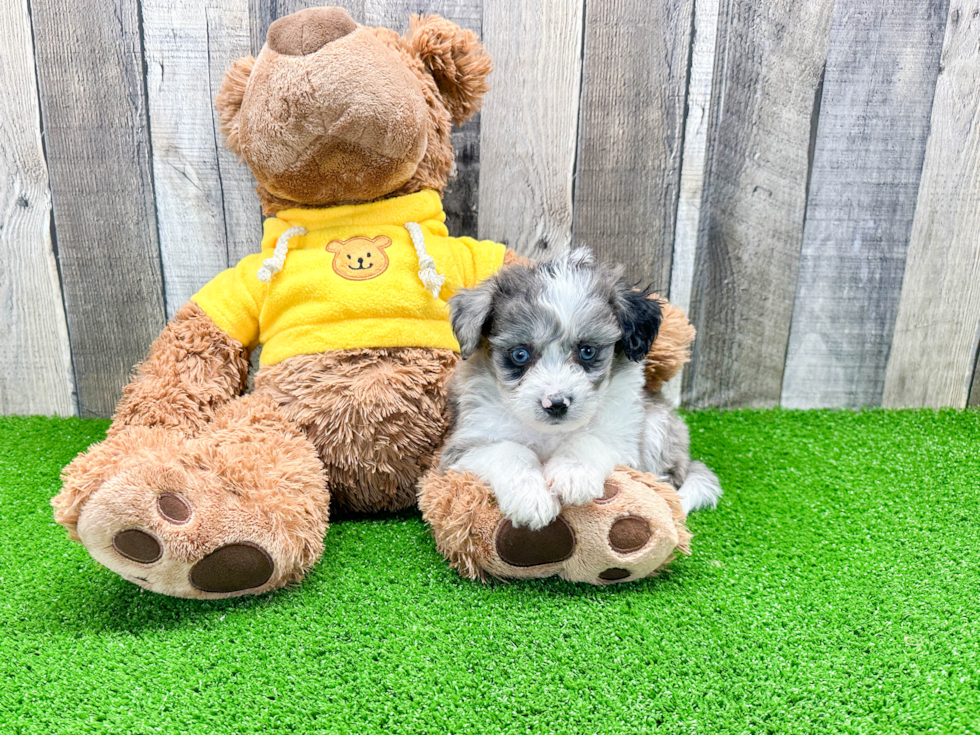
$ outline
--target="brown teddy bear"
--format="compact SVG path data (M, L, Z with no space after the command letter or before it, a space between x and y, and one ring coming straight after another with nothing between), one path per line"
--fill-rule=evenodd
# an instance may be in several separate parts
M445 303L458 288L471 286L518 256L495 243L448 237L440 197L453 166L450 125L466 122L479 108L492 64L474 35L437 16L414 18L407 34L357 25L342 8L314 8L276 20L258 57L238 60L229 69L216 102L228 144L252 169L266 216L261 250L209 282L166 326L124 392L106 439L66 467L62 492L53 499L57 521L103 565L149 590L180 597L215 598L263 592L300 580L322 552L330 506L368 512L400 510L415 504L417 481L430 467L446 432L446 384L459 358ZM251 349L263 347L253 391L244 396Z

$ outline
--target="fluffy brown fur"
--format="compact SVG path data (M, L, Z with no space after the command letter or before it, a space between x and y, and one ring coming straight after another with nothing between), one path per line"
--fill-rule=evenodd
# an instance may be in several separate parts
M645 361L646 387L653 392L659 391L665 383L674 377L690 359L690 351L696 332L681 309L658 295L653 295L661 304L663 319L656 339Z
M461 125L474 115L482 98L489 88L486 81L492 69L490 57L484 54L482 46L473 32L462 28L436 15L413 16L405 42L409 50L421 60L435 81L455 124Z
M500 558L495 540L503 520L489 487L472 474L430 471L421 483L418 503L424 518L432 530L438 550L463 577L484 581L489 577L508 579L538 578L558 575L570 581L598 584L610 584L599 575L608 569L622 569L631 573L623 579L632 580L655 575L679 553L688 554L691 535L687 529L679 498L673 489L652 476L619 466L607 482L611 498L602 502L564 508L560 516L572 530L575 549L566 560L523 567L510 565ZM610 529L616 521L626 517L640 518L648 524L650 537L643 547L631 552L617 552L610 544Z
M414 348L368 349L300 356L263 370L256 377L255 394L271 397L291 421L302 428L319 451L333 499L343 509L361 512L402 510L415 504L417 479L433 464L433 456L443 440L448 424L445 410L447 382L459 357L450 350Z
M190 302L183 306L152 345L147 359L137 367L135 378L125 387L109 430L110 437L131 426L157 427L178 430L187 435L193 435L205 428L214 417L216 408L243 392L249 368L248 355L242 345L218 328L199 306Z

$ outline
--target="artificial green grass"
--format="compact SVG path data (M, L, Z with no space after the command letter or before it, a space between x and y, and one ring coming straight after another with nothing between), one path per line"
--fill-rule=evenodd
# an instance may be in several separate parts
M301 587L262 597L215 602L175 600L148 593L100 567L53 522L48 500L58 489L58 471L74 454L102 436L106 421L0 418L0 733L255 733L264 732L559 733L563 732L838 733L978 732L980 719L980 415L974 412L742 412L689 414L694 453L716 469L727 492L718 510L692 516L693 554L660 579L602 589L550 580L485 586L458 578L441 560L418 515L336 523L328 534L326 555Z

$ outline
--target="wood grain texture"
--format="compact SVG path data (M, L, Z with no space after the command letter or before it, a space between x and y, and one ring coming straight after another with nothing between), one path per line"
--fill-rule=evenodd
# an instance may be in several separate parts
M698 228L703 188L709 114L718 24L719 0L695 0L692 46L686 98L686 112L682 159L670 278L669 299L674 304L690 314ZM662 394L675 405L680 405L684 373L682 372L663 387Z
M815 0L805 3L782 0L760 3L726 0L719 8L719 47L714 75L706 179L699 226L692 319L699 333L683 388L695 406L770 406L778 403L796 285L805 204L811 124L816 94L826 56L832 0Z
M462 126L453 130L452 137L456 164L454 173L443 194L443 204L446 215L446 223L451 235L476 237L478 233L478 199L480 156L480 114ZM483 17L483 0L364 0L364 24L372 26L388 27L403 33L408 29L410 16L418 14L437 14L482 37Z
M903 286L887 369L883 399L883 406L965 407L975 372L980 328L980 126L980 1L951 0L931 118L931 125L906 262Z
M53 198L58 252L75 372L80 416L110 416L134 365L145 356L150 343L164 325L164 304L155 208L150 173L150 156L138 11L136 0L47 0L33 5L33 27L46 152Z
M142 7L155 196L159 219L159 234L168 319L211 277L258 249L261 238L261 209L250 172L224 147L214 103L226 67L235 59L249 54L249 21L247 0L143 0Z
M0 263L0 342L5 347L0 353L0 414L55 414L65 416L75 414L72 368L65 313L51 236L51 199L42 147L39 105L30 22L26 0L16 0L0 5L0 35L5 41L0 47Z
M949 0L889 0L838 0L834 12L812 169L796 297L782 389L782 405L792 408L880 406L889 349L903 280L906 251L914 214Z
M544 0L536 3L502 0L487 4L484 15L484 41L495 62L493 86L482 115L479 209L479 236L504 242L522 254L537 258L569 248L572 232L572 185L576 145L584 0Z
M680 175L685 102L694 0L668 0L654 4L644 0L612 0L606 3L586 3L581 101L574 192L574 243L592 248L603 261L624 264L628 278L635 282L652 285L657 291L666 292L669 284Z

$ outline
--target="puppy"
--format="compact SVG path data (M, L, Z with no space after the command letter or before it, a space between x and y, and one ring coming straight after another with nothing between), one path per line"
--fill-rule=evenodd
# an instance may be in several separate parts
M722 491L716 477L704 464L690 461L688 428L665 399L644 389L643 361L657 335L662 316L659 302L625 284L619 273L596 263L590 251L578 248L536 266L509 266L475 288L461 291L450 300L452 326L464 359L450 385L449 402L453 426L440 460L441 469L474 473L491 486L503 515L515 525L539 529L554 521L563 505L585 504L602 496L605 478L620 464L653 473L679 490L685 512L715 506Z

